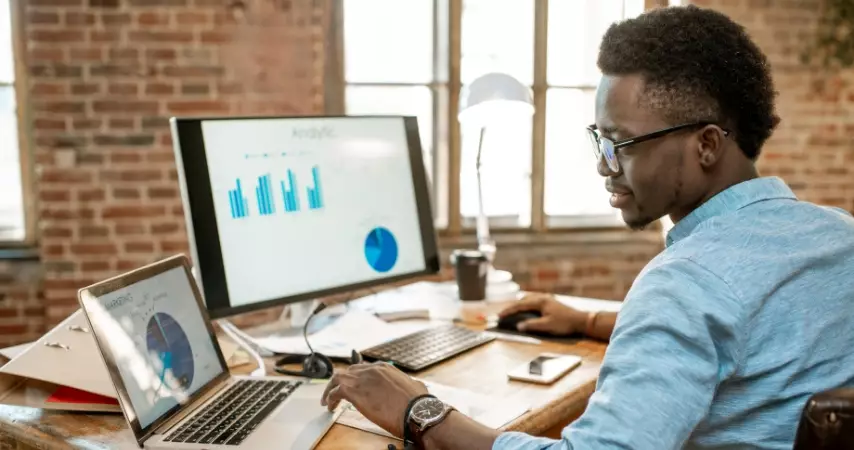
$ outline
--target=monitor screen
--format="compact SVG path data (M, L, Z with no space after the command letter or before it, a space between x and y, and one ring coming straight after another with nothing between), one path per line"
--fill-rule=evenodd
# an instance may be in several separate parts
M211 317L218 317L438 271L438 261L429 196L415 119L402 117L362 117L278 118L181 119L173 121L185 202L195 260Z
M181 265L103 294L86 292L82 295L83 303L90 321L100 339L100 345L118 378L117 389L124 393L130 404L129 419L138 419L139 427L143 429L170 413L226 370L214 342L193 290L186 269Z

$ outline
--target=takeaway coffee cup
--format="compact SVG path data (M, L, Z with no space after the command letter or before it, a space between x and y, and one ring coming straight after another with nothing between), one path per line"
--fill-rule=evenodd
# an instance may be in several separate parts
M456 250L452 255L452 262L455 267L456 280L458 288L459 298L465 301L471 301L484 300L486 296L486 289L488 269L489 266L487 257L484 253L476 250Z

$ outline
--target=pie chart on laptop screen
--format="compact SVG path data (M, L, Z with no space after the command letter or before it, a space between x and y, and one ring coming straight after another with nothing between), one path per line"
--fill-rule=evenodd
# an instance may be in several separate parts
M161 387L166 385L174 389L186 390L191 386L194 374L194 363L192 350L187 335L179 324L172 316L158 311L151 317L147 325L146 336L146 342L149 354L155 359L154 363Z
M381 273L387 272L393 268L398 258L398 246L394 235L387 229L383 227L378 227L371 230L365 238L364 247L365 258L370 266L376 271Z

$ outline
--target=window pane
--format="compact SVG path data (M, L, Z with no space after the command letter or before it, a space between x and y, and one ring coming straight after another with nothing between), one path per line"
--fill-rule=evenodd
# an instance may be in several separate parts
M513 225L526 226L530 225L531 197L531 183L532 125L531 121L516 122L488 127L485 133L482 147L481 168L484 209L488 217L503 217L510 218ZM477 186L476 163L479 139L479 129L462 126L461 131L461 213L463 217L475 217L479 214Z
M567 216L572 215L617 215L619 211L612 208L608 201L609 195L605 189L605 180L597 172L595 156L584 128L594 122L594 103L595 91L591 89L555 89L547 92L545 184L545 211L547 215Z
M13 240L22 239L24 227L19 154L17 122L14 91L11 86L0 86L0 240Z
M433 79L433 0L344 0L344 19L345 77L348 82L383 83L430 83Z
M512 75L528 86L533 83L534 17L534 0L464 0L462 13L461 72L462 83L467 83L486 73L496 71Z
M561 86L590 86L598 84L600 73L596 64L601 39L608 27L614 22L639 14L643 9L643 0L549 0L548 53L548 65L547 76L549 84Z
M11 13L9 0L0 0L0 83L10 83L14 80L12 35L11 29L10 14Z
M369 115L373 114L408 115L417 117L422 144L425 166L430 180L432 180L433 124L433 101L430 88L422 86L409 87L389 86L348 86L346 92L346 114L351 115Z

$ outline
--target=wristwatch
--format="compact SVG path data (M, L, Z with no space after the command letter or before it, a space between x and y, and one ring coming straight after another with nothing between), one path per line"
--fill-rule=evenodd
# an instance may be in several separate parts
M445 419L454 408L446 404L434 396L430 395L426 395L419 398L415 399L408 411L406 419L406 427L404 431L404 442L409 441L416 445L416 448L423 448L423 444L422 439L425 432Z

